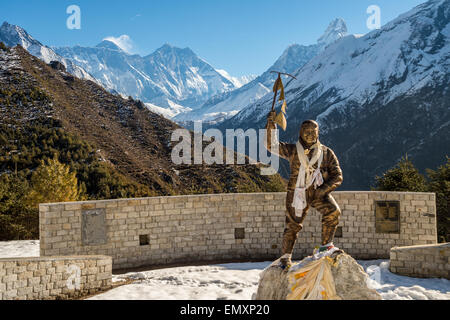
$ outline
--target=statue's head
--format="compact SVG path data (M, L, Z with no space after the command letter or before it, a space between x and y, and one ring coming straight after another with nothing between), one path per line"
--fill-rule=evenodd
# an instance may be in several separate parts
M302 123L302 124L300 128L299 137L304 143L305 144L309 146L316 143L319 137L319 126L317 122L313 120L307 120Z

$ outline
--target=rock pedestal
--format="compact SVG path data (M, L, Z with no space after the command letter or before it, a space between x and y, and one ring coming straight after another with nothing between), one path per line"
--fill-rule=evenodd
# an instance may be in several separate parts
M333 262L333 266L331 266L331 272L334 282L334 286L336 293L334 299L351 300L381 300L381 296L374 289L370 289L367 285L368 276L360 265L349 255L342 251L338 251L330 256ZM304 266L313 261L312 257L308 257L297 263L293 263L292 267L286 271L280 268L277 260L264 270L261 275L257 292L255 298L257 300L288 300L288 296L292 291L291 289L294 283L291 283L290 276L298 270L299 265Z

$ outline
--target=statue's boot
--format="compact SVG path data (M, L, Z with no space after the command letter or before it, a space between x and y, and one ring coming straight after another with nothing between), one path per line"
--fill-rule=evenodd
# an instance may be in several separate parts
M290 254L284 254L280 259L280 267L283 269L289 269L292 265L292 261L291 259L292 255Z
M322 221L322 234L321 243L323 247L327 244L332 243L337 227L339 223L340 210L339 209L334 211L323 216Z
M297 225L295 229L290 229L288 225L288 227L285 231L283 236L282 249L282 255L280 259L280 264L283 269L285 268L288 269L292 264L292 254L296 240L297 240L299 229L301 230L302 226L301 225Z
M335 232L337 228L337 226L331 227L332 226L322 225L322 240L321 242L322 246L330 245L331 244L332 246L332 240L333 242Z

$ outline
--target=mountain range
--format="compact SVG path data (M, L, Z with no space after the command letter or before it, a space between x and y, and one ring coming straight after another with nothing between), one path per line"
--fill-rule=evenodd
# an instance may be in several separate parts
M288 47L269 69L252 81L240 88L219 94L206 101L200 108L188 112L184 112L174 117L174 120L187 126L186 122L200 120L215 124L233 116L245 108L252 103L257 101L269 92L271 92L276 76L270 71L277 71L287 73L293 73L304 65L329 45L347 35L347 27L345 22L342 18L337 18L332 21L324 33L318 40L316 44L310 45L305 45L293 44Z
M441 165L449 154L450 138L450 96L449 92L450 74L450 0L430 0L393 20L382 27L363 36L349 35L332 44L294 73L297 79L287 79L285 86L287 105L287 130L280 132L280 139L292 143L298 140L299 126L305 119L314 119L319 123L322 142L334 149L342 164L344 175L343 189L368 189L373 183L376 175L381 175L407 153L421 171ZM273 93L268 93L264 97L247 107L230 119L218 125L220 129L235 128L264 128L267 115L271 108ZM287 177L287 169L283 174Z
M41 44L19 27L4 23L0 29L0 40L11 46L19 43L32 54L48 63L53 60L60 61L68 71L80 78L99 83L118 98L130 97L144 101L140 106L171 118L187 127L190 121L201 119L222 130L241 128L263 128L273 100L272 86L276 76L269 72L274 70L293 74L297 79L285 79L288 129L280 132L280 139L293 144L298 138L299 125L306 119L315 119L320 125L321 141L336 151L344 171L343 190L355 189L366 190L373 184L375 175L381 175L406 153L421 171L442 164L448 154L450 142L449 63L450 59L450 0L431 0L401 15L381 28L361 36L347 34L347 28L343 19L335 19L314 45L290 45L268 70L256 78L238 79L231 77L226 71L216 69L200 58L189 48L182 49L166 44L148 56L130 55L110 41L103 41L95 47L50 48ZM288 164L282 161L281 175L288 176Z
M273 82L273 75L268 71L275 70L285 72L293 72L303 65L328 45L346 35L347 28L343 19L334 19L315 45L305 46L296 44L289 46L272 67L260 76L244 76L240 78L232 77L224 70L216 69L199 57L189 48L182 49L166 44L151 54L143 57L129 54L110 40L104 40L94 47L47 47L36 40L21 27L11 25L5 22L0 29L0 40L9 46L20 44L31 53L47 63L54 60L62 62L69 72L80 78L96 81L111 92L142 100L149 109L184 125L189 121L196 120L221 121L235 114L252 102L256 101L268 92Z
M62 64L47 64L30 54L19 45L12 48L0 47L0 174L9 173L15 168L9 154L18 151L14 161L19 171L29 175L35 169L41 159L55 156L75 170L85 167L84 171L78 171L79 179L85 180L88 191L92 184L101 184L94 189L101 190L103 198L143 195L164 195L206 193L271 191L282 191L284 181L278 176L260 176L259 165L202 165L174 164L171 158L174 143L171 139L173 131L180 128L177 124L147 109L141 101L112 94L93 81L80 79L67 72ZM144 190L144 193L112 193L111 186L118 188L126 184L133 190ZM97 171L91 170L99 166Z
M143 57L129 54L123 50L112 41L104 40L94 47L48 47L35 39L21 27L4 22L0 29L0 41L11 47L19 44L32 54L45 62L58 61L64 65L67 71L81 79L87 79L98 83L111 92L126 97L130 96L144 101L151 110L162 114L169 118L174 115L194 109L216 94L230 91L240 87L256 77L251 75L238 78L230 75L224 70L216 69L203 59L199 57L189 48L182 49L166 44L151 54Z
M174 104L182 106L181 110L189 110L196 107L216 94L236 89L241 84L239 80L230 76L223 70L218 71L205 61L199 57L189 48L182 49L166 44L161 47L151 54L143 57L129 54L110 41L104 40L94 48L77 46L69 47L54 48L55 52L65 58L69 59L90 73L106 88L160 107L171 110Z

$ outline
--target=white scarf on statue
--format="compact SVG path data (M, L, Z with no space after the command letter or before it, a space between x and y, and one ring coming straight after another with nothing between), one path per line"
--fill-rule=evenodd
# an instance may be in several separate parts
M310 148L314 150L311 159L309 160L301 143L298 141L296 145L300 164L299 172L293 198L292 206L295 210L296 216L301 216L304 208L307 206L306 197L306 191L310 186L314 184L314 189L323 184L323 178L320 169L321 164L323 160L323 153L322 146L319 141ZM317 162L317 169L313 168Z

